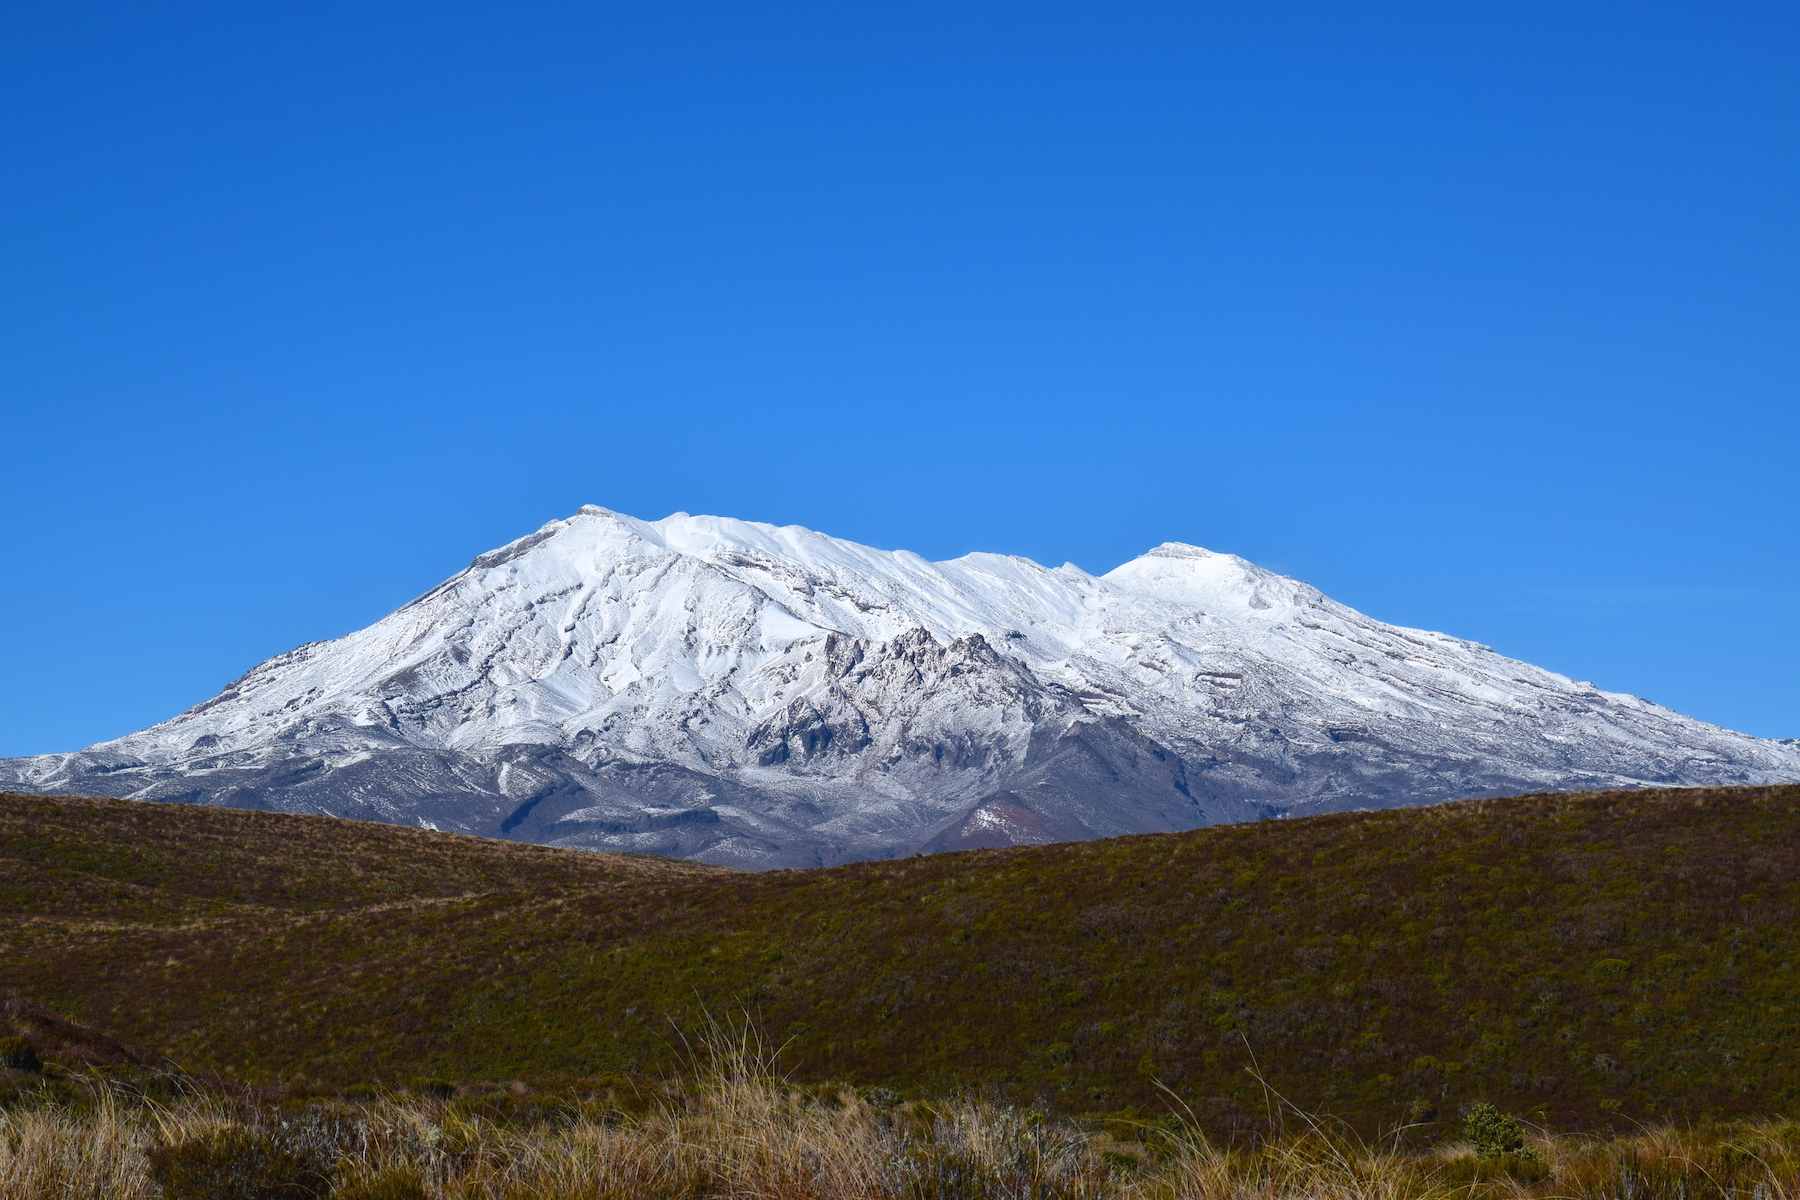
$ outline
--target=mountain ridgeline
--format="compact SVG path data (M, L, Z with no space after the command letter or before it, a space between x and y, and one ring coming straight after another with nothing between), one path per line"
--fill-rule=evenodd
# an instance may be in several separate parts
M343 816L584 849L642 851L750 868L812 866L940 851L1189 829L1225 822L1552 790L1776 783L1800 778L1800 746L1748 737L1527 665L1455 637L1385 625L1234 556L1168 543L1102 576L986 553L936 563L803 530L682 514L649 523L591 506L498 550L368 629L271 658L209 701L152 728L78 752L0 761L0 787Z
M634 856L580 853L326 818L56 797L0 796L0 984L14 1013L57 1013L66 1033L40 1050L54 1059L76 1020L90 1043L247 1081L308 1087L391 1086L425 1074L467 1081L559 1081L678 1072L709 1018L750 1019L781 1046L781 1066L800 1081L840 1080L923 1099L972 1089L1065 1112L1155 1115L1179 1101L1222 1137L1265 1128L1268 1085L1305 1110L1346 1118L1368 1133L1409 1121L1439 1137L1479 1098L1560 1130L1791 1111L1800 1100L1800 931L1800 786L1547 795L1224 826L1188 832L753 873ZM50 1018L14 1027L43 1040Z

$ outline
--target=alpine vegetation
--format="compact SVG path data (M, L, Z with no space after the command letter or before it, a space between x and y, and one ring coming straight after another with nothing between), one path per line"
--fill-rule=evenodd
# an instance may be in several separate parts
M1639 1128L1604 1138L1525 1133L1508 1116L1487 1114L1517 1135L1519 1155L1495 1159L1471 1143L1418 1146L1401 1130L1377 1143L1300 1114L1281 1113L1259 1137L1234 1144L1210 1140L1178 1107L1157 1120L1071 1121L968 1097L936 1102L905 1102L841 1086L798 1087L753 1060L673 1085L647 1086L620 1079L604 1089L560 1095L489 1086L438 1096L401 1092L344 1098L211 1092L182 1079L173 1103L94 1077L68 1088L75 1102L25 1102L0 1110L0 1194L19 1200L962 1200L1617 1200L1621 1197L1690 1197L1694 1200L1792 1200L1800 1186L1800 1127L1785 1120Z
M498 550L367 629L270 658L212 699L152 728L77 752L0 761L0 785L31 792L95 795L348 816L576 848L645 851L743 867L815 866L920 853L1189 829L1216 823L1534 792L1776 783L1800 778L1800 746L1733 733L1628 695L1608 693L1451 636L1385 625L1236 556L1168 543L1101 576L988 553L937 563L793 528L681 513L653 523L587 506Z

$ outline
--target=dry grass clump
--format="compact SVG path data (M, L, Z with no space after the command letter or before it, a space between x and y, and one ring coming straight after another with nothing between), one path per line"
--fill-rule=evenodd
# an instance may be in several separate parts
M1087 1135L1071 1126L991 1103L887 1105L847 1088L797 1088L776 1077L752 1035L714 1039L709 1070L694 1090L633 1120L580 1120L559 1131L507 1131L479 1122L446 1128L446 1140L463 1146L457 1166L435 1181L446 1200L685 1200L699 1197L766 1198L770 1200L1084 1200L1120 1194Z
M159 1105L94 1078L85 1081L88 1103L25 1105L0 1113L0 1200L519 1200L689 1200L757 1197L769 1200L1080 1200L1123 1195L1086 1133L1031 1113L980 1101L894 1106L843 1088L799 1088L773 1074L753 1037L713 1045L709 1072L695 1085L635 1114L616 1108L550 1107L554 1120L517 1123L482 1115L480 1109L433 1094L392 1095L367 1103L259 1104L201 1093Z
M773 1074L752 1039L742 1037L713 1048L710 1074L641 1112L570 1105L553 1119L516 1122L484 1115L457 1101L395 1094L372 1101L273 1105L198 1093L161 1106L90 1079L83 1105L27 1105L0 1112L0 1200L1800 1200L1800 1124L1776 1122L1646 1130L1623 1139L1530 1137L1529 1155L1485 1155L1466 1142L1411 1154L1311 1120L1301 1132L1230 1147L1208 1139L1190 1119L1143 1126L1137 1141L1119 1140L1038 1114L980 1100L903 1104L841 1088L799 1088Z
M77 1115L51 1108L30 1108L0 1114L0 1197L10 1200L135 1200L156 1196L147 1174L145 1123L140 1113L129 1112L105 1098Z
M1633 1137L1621 1139L1558 1139L1551 1143L1552 1168L1559 1187L1568 1194L1618 1200L1800 1200L1800 1125L1788 1119L1685 1128L1671 1127L1648 1129Z

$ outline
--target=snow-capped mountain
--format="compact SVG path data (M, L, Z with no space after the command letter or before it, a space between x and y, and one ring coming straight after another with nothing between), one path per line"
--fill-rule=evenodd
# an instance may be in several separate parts
M1168 543L1102 576L986 553L944 562L862 546L803 529L680 514L652 523L589 506L499 550L369 628L268 659L215 698L152 728L75 753L0 761L0 782L16 789L329 813L587 848L649 850L744 866L808 865L949 848L1104 836L1344 808L1393 806L1538 790L1770 782L1800 778L1800 747L1726 731L1630 696L1604 692L1447 635L1387 626L1234 556Z

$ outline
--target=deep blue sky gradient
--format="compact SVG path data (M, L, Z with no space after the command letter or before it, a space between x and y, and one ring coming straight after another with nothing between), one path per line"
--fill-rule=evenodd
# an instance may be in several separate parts
M268 655L370 623L491 548L590 501L651 519L679 509L793 524L942 559L980 548L1103 571L1167 539L1241 553L1384 620L1474 637L1512 655L1762 736L1800 736L1800 472L1800 8L1790 3L984 3L139 3L21 0L0 9L0 562L0 755L71 749L172 716Z

